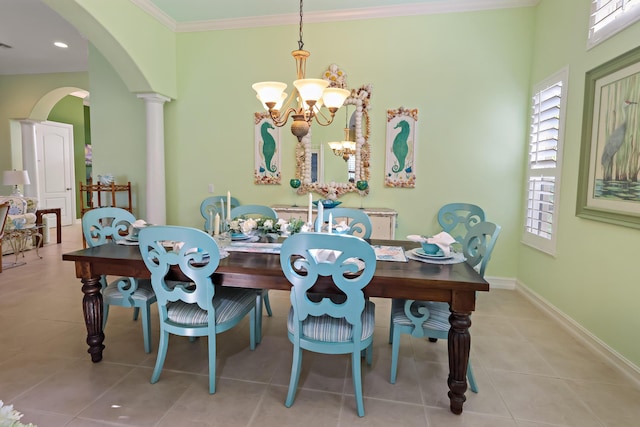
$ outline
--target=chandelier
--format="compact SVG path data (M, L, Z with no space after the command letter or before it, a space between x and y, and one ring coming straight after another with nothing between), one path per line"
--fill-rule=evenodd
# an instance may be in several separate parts
M350 141L350 129L348 125L348 111L345 106L346 113L344 133L344 140L336 142L329 142L328 144L331 149L336 156L341 157L346 161L348 161L351 155L355 155L356 151L356 144L354 141Z
M332 123L336 112L343 104L350 92L348 90L329 86L329 82L322 79L305 79L306 69L306 60L311 54L303 49L304 45L302 38L303 18L303 0L300 0L300 16L298 50L293 51L292 55L296 61L297 79L293 83L294 89L288 100L285 91L287 84L279 82L261 82L253 84L252 88L257 92L257 97L268 111L275 126L281 127L286 124L290 116L294 119L290 131L301 141L304 136L308 134L311 123L314 119L320 126L326 126ZM320 111L323 105L329 110L330 116L329 119ZM291 106L293 103L296 107Z

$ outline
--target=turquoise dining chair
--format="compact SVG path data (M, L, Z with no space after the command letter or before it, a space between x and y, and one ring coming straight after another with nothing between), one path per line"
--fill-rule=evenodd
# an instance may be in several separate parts
M276 211L269 206L259 205L241 205L232 209L230 213L232 219L240 217L263 217L270 218L277 220L278 216ZM270 318L272 315L272 311L269 299L269 294L267 289L262 289L257 291L257 299L256 303L258 310L257 317L258 315L258 343L261 342L262 320L262 308L263 302L268 315Z
M348 208L323 209L323 219L316 218L315 229L318 230L318 222L322 220L322 224L328 221L330 213L332 217L333 226L337 225L341 221L345 221L349 226L348 234L366 239L370 238L373 230L372 222L367 214L363 210Z
M448 339L450 308L448 303L431 301L422 301L398 299L392 299L389 343L392 344L391 383L396 383L399 351L401 334L409 334L414 337L419 338L427 337L431 342L440 339ZM483 277L497 239L502 227L493 223L484 221L471 226L468 232L462 241L463 251L467 263L473 266L479 273ZM478 389L470 362L467 366L467 376L471 390L477 393Z
M200 207L200 212L205 221L204 226L204 230L213 230L213 225L210 218L214 218L217 212L223 222L226 218L227 204L227 196L219 195L221 196L211 196L202 200ZM231 208L233 208L240 205L239 199L231 196ZM221 207L221 200L224 204L224 211Z
M289 339L293 345L293 357L290 381L285 406L290 407L294 401L302 364L302 350L328 354L351 354L353 382L358 416L364 416L364 409L361 379L361 353L365 351L367 364L371 365L375 304L365 299L363 290L368 284L376 271L376 259L374 250L367 242L355 236L320 233L299 233L287 238L281 248L280 261L284 274L292 285L290 298L291 304L287 325ZM343 294L341 301L334 301L328 296L313 297L312 289L317 281L323 281L328 277Z
M239 324L246 315L250 315L250 348L254 351L256 342L256 327L255 292L251 290L219 286L214 286L211 277L218 267L220 260L220 252L215 240L205 232L194 228L175 226L154 226L142 229L139 234L140 251L145 264L151 273L151 282L157 297L160 322L160 339L158 353L154 370L152 374L151 383L156 383L159 379L166 356L170 334L193 338L204 336L208 337L209 392L214 395L216 386L216 336ZM181 274L188 278L190 282L177 282L166 280L168 270L178 267ZM166 248L165 241L182 242L182 246L178 249Z
M104 274L101 278L103 301L103 329L106 328L110 305L134 308L133 319L137 320L140 312L142 312L142 323L145 353L151 353L151 338L150 305L156 302L156 296L148 279L139 279L131 277L121 277L108 283ZM101 207L86 211L82 218L82 227L84 239L89 247L93 247L104 244L113 244L126 238L130 227L136 220L135 216L125 209L114 207Z
M476 224L485 221L485 214L482 208L476 205L467 203L451 203L443 206L439 209L437 217L439 223L443 230L451 235L458 243L462 243L464 237L471 227Z

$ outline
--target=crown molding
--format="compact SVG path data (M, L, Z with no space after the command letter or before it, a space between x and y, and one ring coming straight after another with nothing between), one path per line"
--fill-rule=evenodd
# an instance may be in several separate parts
M535 6L540 0L439 0L433 2L354 9L350 9L316 12L305 12L304 17L305 23L313 23L345 21L407 16L452 13ZM192 32L235 29L297 24L300 18L298 13L225 19L195 21L189 22L177 22L149 0L129 0L134 4L166 26L175 32Z

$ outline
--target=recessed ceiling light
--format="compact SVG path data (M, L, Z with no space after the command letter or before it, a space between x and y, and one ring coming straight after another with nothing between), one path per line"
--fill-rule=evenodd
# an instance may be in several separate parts
M63 48L68 48L68 45L66 43L62 42L54 42L54 44L56 47Z

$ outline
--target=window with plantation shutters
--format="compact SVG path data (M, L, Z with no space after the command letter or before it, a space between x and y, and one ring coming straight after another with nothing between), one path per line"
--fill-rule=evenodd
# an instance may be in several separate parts
M590 48L605 40L640 19L640 0L592 0L587 47Z
M559 198L561 161L565 98L568 73L566 68L533 88L531 103L531 116L526 196L525 225L523 242L551 254L555 253L555 240L557 229L558 206Z

